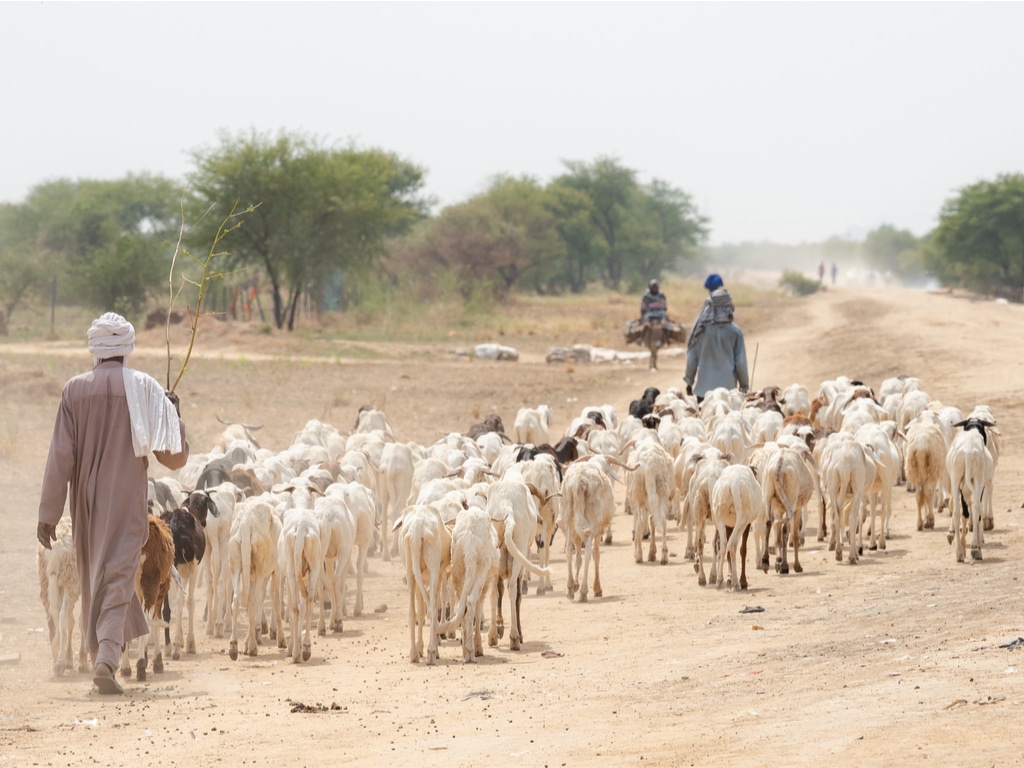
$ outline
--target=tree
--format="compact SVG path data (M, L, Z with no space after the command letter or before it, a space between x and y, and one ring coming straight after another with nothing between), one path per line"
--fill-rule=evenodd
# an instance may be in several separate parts
M594 223L591 214L593 203L588 194L561 181L556 181L548 186L545 204L555 218L556 228L565 246L565 255L554 277L557 286L565 285L573 293L581 293L590 281L599 276L600 266L607 257L607 243Z
M614 158L602 157L589 164L576 161L563 161L568 172L555 180L554 185L571 188L586 195L590 201L590 222L604 240L602 278L609 287L617 288L624 279L634 288L644 284L678 261L692 258L707 235L707 219L699 215L689 195L656 178L646 185L639 184L636 171L624 167Z
M603 279L609 287L617 288L623 278L623 259L627 244L622 242L622 231L626 225L633 194L637 187L636 172L623 167L615 158L601 157L589 165L580 161L562 161L568 172L555 181L587 194L591 202L590 219L605 241L605 261L603 269Z
M74 181L60 180L43 184L32 189L24 202L14 208L15 225L4 227L5 265L13 258L21 265L15 272L24 292L56 272L65 278L68 284L63 292L90 306L108 310L115 309L129 316L142 311L151 293L160 287L167 239L177 220L178 196L173 183L166 178L141 174L110 181L86 180Z
M383 150L334 149L306 135L281 133L275 139L253 132L248 137L223 135L217 148L192 152L197 169L193 182L192 215L211 209L211 214L189 233L188 242L211 241L214 227L236 202L242 206L259 205L231 237L229 264L238 267L258 267L265 271L272 288L275 326L292 330L301 294L339 272L363 275L383 256L386 238L401 233L425 214L429 201L418 195L423 183L423 170Z
M3 310L0 320L0 334L6 333L7 325L20 302L33 291L45 286L49 274L49 254L36 247L25 225L28 221L23 205L1 204L0 209L0 304Z
M956 196L946 201L939 214L939 225L934 234L933 248L929 248L926 256L928 265L944 285L957 285L1021 301L1024 296L1024 174L1002 174L993 181L981 181L962 188Z
M634 275L639 278L639 285L645 284L649 279L660 276L665 269L677 266L677 262L689 260L695 256L698 248L708 237L707 218L698 213L689 195L661 180L655 179L643 188L640 204L644 222L642 242L647 244L638 254Z
M899 275L917 274L921 273L918 245L918 240L910 231L897 229L892 224L884 224L868 233L864 241L863 250L867 260L871 266L882 272L889 271Z

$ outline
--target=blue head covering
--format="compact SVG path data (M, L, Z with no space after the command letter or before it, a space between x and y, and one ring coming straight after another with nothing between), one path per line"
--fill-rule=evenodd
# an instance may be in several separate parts
M704 288L707 290L712 291L723 286L723 279L718 273L712 273L707 278L704 284Z

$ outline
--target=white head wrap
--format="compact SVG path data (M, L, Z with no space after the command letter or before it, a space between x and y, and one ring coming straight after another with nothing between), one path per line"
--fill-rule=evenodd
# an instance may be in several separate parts
M94 320L87 333L89 342L88 349L96 361L115 357L126 357L133 351L135 343L135 330L132 324L123 317L115 313L109 312Z

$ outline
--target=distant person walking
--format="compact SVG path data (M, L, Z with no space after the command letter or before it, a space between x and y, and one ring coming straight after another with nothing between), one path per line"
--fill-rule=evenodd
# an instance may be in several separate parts
M703 285L709 292L689 337L685 380L687 394L696 396L700 403L708 391L720 387L731 389L737 387L745 393L749 387L749 381L743 333L733 321L735 309L730 295L724 286L721 276L717 274L710 274Z
M188 445L176 395L166 392L152 376L124 367L125 360L134 348L135 328L122 316L108 312L93 322L88 332L89 349L95 362L92 370L69 379L64 386L44 472L38 514L37 541L49 550L71 486L70 511L81 589L83 632L94 666L94 682L102 695L124 693L115 676L125 644L149 631L146 618L134 587L143 545L148 538L147 483L148 453L170 469L180 469L188 458Z
M838 271L838 266L834 261L831 266L831 278L833 287L836 283Z
M825 272L825 267L824 262L820 262L818 270L819 278L819 284L823 283Z

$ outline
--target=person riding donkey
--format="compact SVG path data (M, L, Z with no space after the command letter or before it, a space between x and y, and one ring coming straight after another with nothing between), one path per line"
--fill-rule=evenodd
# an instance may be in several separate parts
M642 298L640 308L640 316L641 322L646 323L656 322L661 323L668 321L666 296L661 292L657 278L649 281L647 291Z

